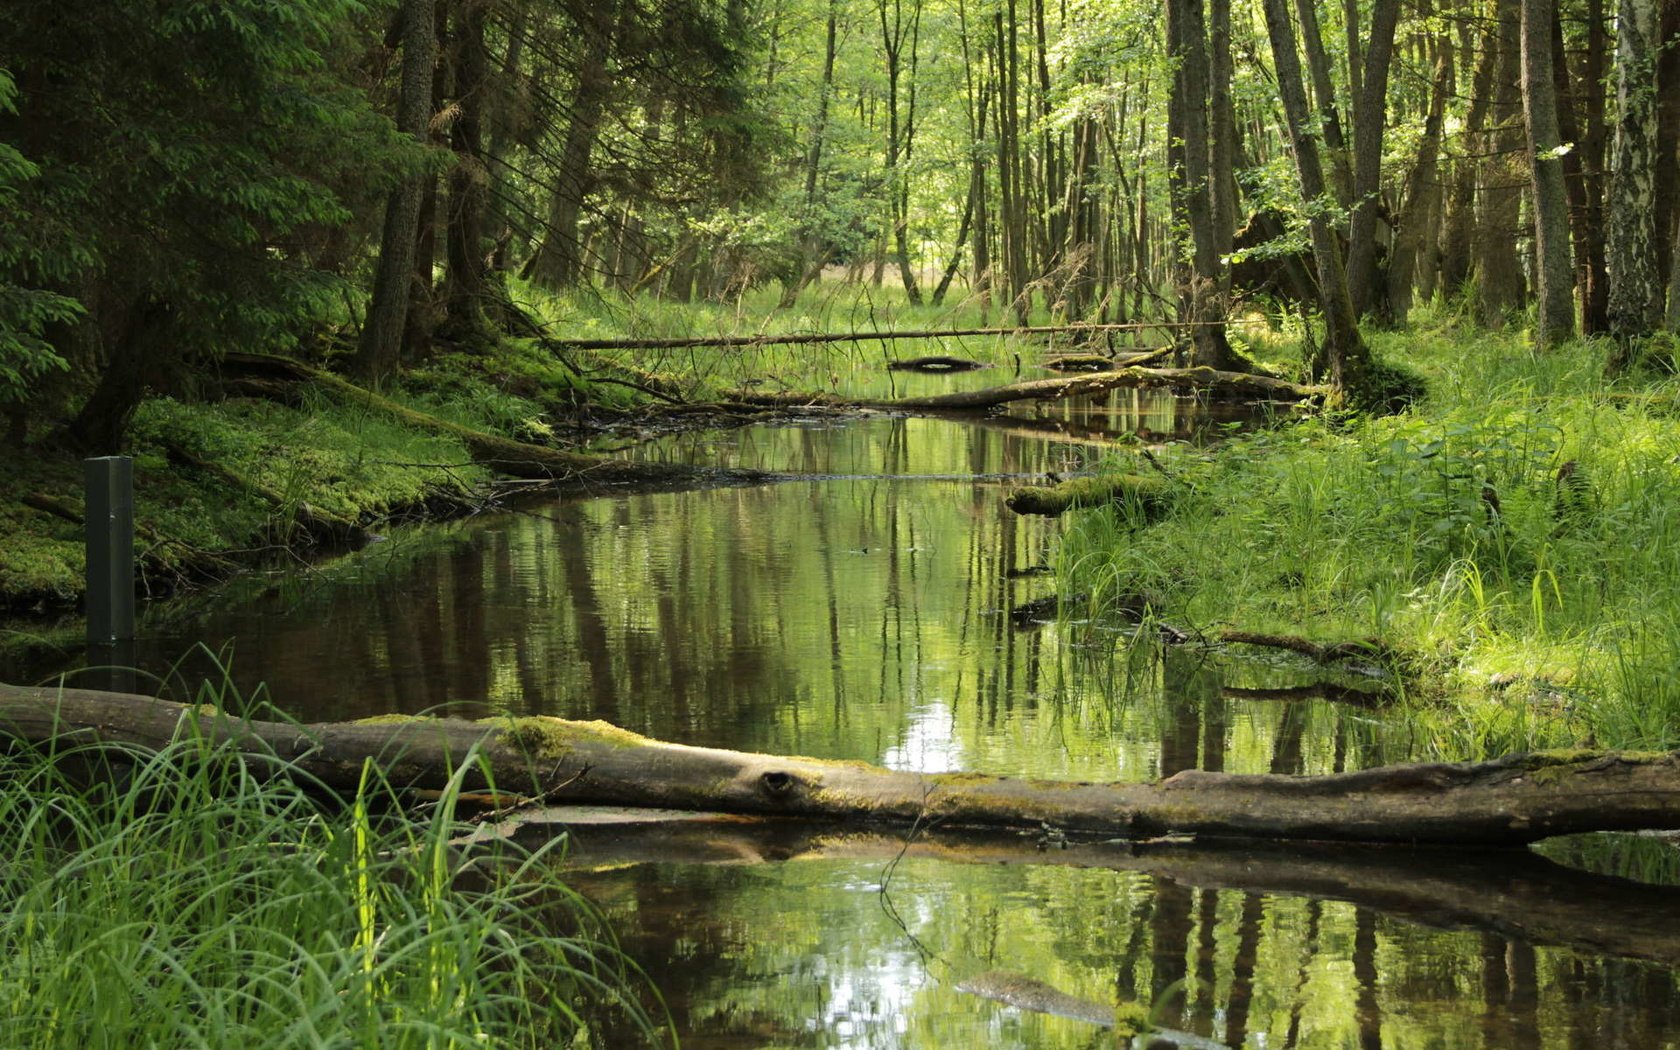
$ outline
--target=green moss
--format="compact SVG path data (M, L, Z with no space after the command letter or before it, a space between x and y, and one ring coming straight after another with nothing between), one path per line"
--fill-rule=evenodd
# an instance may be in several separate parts
M1115 1005L1113 1027L1117 1040L1123 1041L1152 1030L1151 1013L1147 1007L1135 1002L1123 1002Z
M385 713L355 720L352 724L373 726L405 724L429 720L424 716L420 716L397 713Z
M543 716L514 717L498 716L482 721L501 727L501 742L540 758L558 758L568 753L577 745L587 743L618 748L636 747L650 744L648 738L603 721L575 721Z
M1521 766L1529 771L1530 776L1538 785L1564 782L1580 771L1579 767L1603 760L1608 755L1606 751L1581 748L1561 748L1533 752L1523 756ZM1615 760L1620 764L1635 765L1669 761L1674 757L1670 753L1645 751L1614 751Z

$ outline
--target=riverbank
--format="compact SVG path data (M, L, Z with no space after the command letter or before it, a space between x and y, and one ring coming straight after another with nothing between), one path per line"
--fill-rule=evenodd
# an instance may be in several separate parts
M985 365L974 385L1002 383L1058 343L1001 337L880 343L580 350L577 341L662 340L782 333L965 328L998 322L972 301L941 307L908 305L899 290L816 285L786 310L767 289L728 304L679 304L599 293L556 298L522 286L516 292L544 334L503 341L481 353L442 352L378 392L395 404L479 433L543 448L574 449L617 432L632 440L673 429L739 425L786 409L742 407L721 413L704 405L733 391L821 393L884 397L905 389L884 365L903 356L960 353ZM393 521L451 518L495 504L499 491L484 456L456 434L417 426L325 382L241 378L225 367L186 395L143 401L129 430L127 453L134 457L139 593L165 597L184 586L221 579L267 560L351 548ZM30 617L72 611L82 596L84 567L80 459L44 437L0 463L0 615ZM332 370L349 350L343 347L306 362Z
M1377 350L1426 374L1432 394L1410 412L1394 417L1308 420L1290 428L1239 435L1211 450L1180 449L1162 463L1181 482L1171 512L1147 526L1110 511L1084 512L1070 522L1060 560L1060 585L1100 608L1146 595L1151 614L1188 632L1215 635L1223 629L1294 634L1325 642L1367 637L1404 663L1415 727L1427 754L1460 760L1537 747L1594 746L1666 749L1680 745L1680 689L1671 673L1680 648L1680 465L1680 383L1666 373L1605 380L1603 344L1574 343L1542 355L1529 350L1521 333L1489 334L1443 325L1428 331L1372 337ZM1118 458L1116 469L1136 470L1132 457Z

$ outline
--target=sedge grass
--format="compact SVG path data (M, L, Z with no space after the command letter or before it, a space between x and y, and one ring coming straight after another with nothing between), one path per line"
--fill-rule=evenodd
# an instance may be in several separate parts
M599 1045L602 1018L653 1046L663 1038L636 998L636 976L591 908L554 878L544 853L500 843L462 859L453 805L460 779L418 823L401 814L397 794L368 768L355 795L342 800L271 760L259 778L248 761L186 728L179 739L158 751L87 745L11 750L0 757L0 1046L11 1047L531 1047Z
M1086 512L1070 524L1061 558L1062 586L1102 604L1122 594L1145 594L1161 617L1204 630L1224 625L1332 639L1375 636L1411 656L1412 727L1426 754L1465 759L1522 747L1573 745L1667 749L1680 746L1680 691L1673 674L1680 652L1680 388L1667 375L1605 380L1602 348L1583 343L1536 355L1517 336L1443 331L1378 339L1381 351L1428 374L1432 396L1400 417L1315 420L1233 438L1212 451L1180 450L1167 464L1185 480L1184 495L1164 522L1144 528L1113 511Z

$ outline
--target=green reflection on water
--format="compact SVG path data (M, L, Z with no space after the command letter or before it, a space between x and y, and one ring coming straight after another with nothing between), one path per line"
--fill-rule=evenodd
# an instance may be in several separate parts
M634 450L637 457L746 465L827 477L767 487L533 502L517 511L406 533L327 567L244 583L202 604L161 609L149 622L144 661L160 671L193 640L233 641L235 677L250 691L259 680L297 716L323 720L397 711L490 709L606 719L654 737L744 749L863 759L910 769L962 769L1076 779L1146 779L1190 768L1313 774L1406 758L1409 746L1374 713L1317 700L1284 703L1233 696L1233 689L1287 686L1315 673L1291 660L1218 662L1189 650L1134 649L1103 623L1016 628L1009 612L1051 591L1051 578L1010 572L1054 562L1056 525L1003 511L1004 476L1079 469L1110 427L1183 436L1199 423L1176 403L1123 394L1093 413L1065 408L981 425L891 417L677 436ZM1095 1047L1112 1040L1090 1024L1023 1011L955 989L960 980L991 969L1015 971L1092 1002L1162 1004L1164 1024L1251 1047L1676 1046L1673 971L1576 947L1531 947L1509 925L1442 931L1342 901L1225 888L1143 871L1008 864L962 865L910 857L885 876L886 861L826 860L770 865L645 864L575 876L604 906L669 1000L688 1046Z

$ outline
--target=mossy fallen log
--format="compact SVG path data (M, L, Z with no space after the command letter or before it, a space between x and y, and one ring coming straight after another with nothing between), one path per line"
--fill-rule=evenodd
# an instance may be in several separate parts
M420 431L446 435L460 441L475 462L496 472L526 479L546 479L577 485L749 484L777 480L781 476L765 471L640 462L585 455L513 440L445 420L394 401L325 370L295 360L268 355L238 353L225 355L222 366L257 369L261 381L311 382L338 395L348 404L363 406Z
M1136 837L1178 834L1396 842L1520 844L1564 833L1680 827L1680 755L1577 751L1518 754L1483 763L1405 765L1314 777L1183 772L1155 784L1054 782L970 773L927 774L888 770L863 763L746 753L656 741L603 723L532 717L469 721L413 718L307 725L240 719L155 699L103 691L0 686L0 732L24 740L107 741L157 748L187 729L248 752L256 765L276 760L330 786L353 788L369 758L399 787L441 788L470 753L478 757L464 790L487 788L563 801L793 816L811 819L991 827L1038 827L1046 823L1070 831Z
M1115 503L1128 504L1138 509L1148 521L1158 518L1170 507L1174 492L1174 485L1166 478L1127 474L1098 476L1070 479L1051 486L1028 486L1014 489L1004 502L1014 513L1026 515L1058 516L1072 509L1103 506Z

